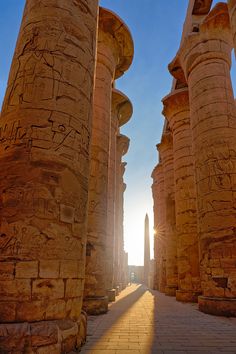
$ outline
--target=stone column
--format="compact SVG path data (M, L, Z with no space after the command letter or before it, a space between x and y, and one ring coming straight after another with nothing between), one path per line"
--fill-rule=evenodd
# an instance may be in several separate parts
M128 122L132 115L132 105L129 99L121 92L113 87L112 94L112 113L111 117L110 140L109 155L108 178L108 202L107 213L108 211L107 220L107 238L106 247L107 251L106 262L106 287L110 296L112 296L111 291L113 287L114 279L114 263L115 241L115 203L116 169L116 141L119 128Z
M175 197L174 178L173 155L173 141L172 134L168 131L163 133L161 144L158 145L162 163L163 163L164 185L164 189L165 211L166 209L165 218L165 228L166 250L166 286L165 291L166 295L175 296L178 285L177 258L177 238L176 231L175 208Z
M120 271L121 263L120 259L123 248L123 196L125 189L125 185L123 181L123 176L125 171L125 167L126 163L122 163L122 157L127 153L129 146L129 141L130 141L128 137L121 134L117 136L116 153L116 183L115 206L115 236L114 259L114 286L117 287L119 286L121 280Z
M154 205L153 207L154 213L154 257L155 261L154 278L154 283L155 289L165 293L166 281L166 255L165 232L166 216L164 190L164 185L163 164L164 163L160 162L155 168L152 174L153 182L152 189Z
M231 24L231 30L233 41L235 53L236 53L236 0L228 0L228 6L230 18Z
M169 123L173 136L174 175L175 181L176 228L177 232L178 282L178 289L176 293L176 300L188 302L197 302L198 296L201 292L199 264L199 247L197 226L196 189L194 171L194 163L192 149L192 134L190 126L190 113L188 88L175 90L163 99L164 108L163 113Z
M108 308L108 304L106 282L106 272L107 238L108 240L107 229L108 187L108 175L111 120L112 85L113 81L119 77L128 69L131 64L133 55L133 43L130 33L128 29L118 16L106 9L100 8L99 15L99 22L97 52L96 79L94 97L94 114L92 128L91 159L90 174L89 197L88 228L88 239L85 290L84 295L84 302L83 306L86 312L90 314L98 314L106 312Z
M10 72L0 123L0 212L1 224L0 257L0 321L5 324L0 325L0 348L5 353L17 349L17 352L60 353L65 350L71 351L79 345L79 336L85 261L87 196L88 190L90 129L91 123L98 1L81 1L81 6L71 0L47 2L32 0L27 0L22 23ZM73 333L69 339L63 329L63 319L67 320L68 333Z
M127 186L124 182L124 176L126 168L127 163L126 162L122 162L121 167L121 178L122 176L120 187L120 196L119 201L120 199L118 214L119 219L118 232L118 284L120 291L124 289L125 288L124 281L123 267L124 257L124 194Z
M235 180L236 170L236 112L230 75L232 41L227 4L219 3L211 11L199 28L199 32L192 34L187 38L174 61L170 66L172 73L178 72L178 67L182 67L189 87L189 93L191 112L191 124L193 140L193 151L195 160L200 251L200 259L202 278L203 297L198 298L201 311L218 315L236 316L236 280L235 273L236 251L236 240L235 227L236 213L235 204L236 184Z

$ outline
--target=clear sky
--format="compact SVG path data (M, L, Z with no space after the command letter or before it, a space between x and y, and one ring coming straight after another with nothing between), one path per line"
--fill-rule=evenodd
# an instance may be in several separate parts
M170 92L172 79L167 69L168 63L173 59L179 46L180 38L188 4L188 0L101 0L101 5L114 11L124 20L131 30L135 46L135 55L133 65L125 75L117 81L117 88L124 92L132 101L134 108L133 118L122 129L122 133L128 136L131 140L130 149L124 160L128 163L125 176L127 187L125 194L125 248L129 253L129 264L143 264L144 227L144 219L147 211L150 219L151 240L152 236L153 219L151 186L152 182L151 174L154 167L157 163L157 153L155 145L160 141L163 123L161 99ZM1 0L0 7L0 104L4 95L5 87L22 13L25 0Z

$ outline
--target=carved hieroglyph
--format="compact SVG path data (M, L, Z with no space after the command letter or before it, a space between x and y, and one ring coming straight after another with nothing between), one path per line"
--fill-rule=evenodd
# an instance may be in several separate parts
M163 113L169 123L173 136L174 175L175 181L175 206L176 216L177 246L178 268L178 290L176 293L177 300L184 301L197 302L197 298L201 291L199 268L199 249L197 227L196 202L196 191L194 171L194 163L192 149L192 135L190 127L190 114L188 88L175 90L163 99L164 108Z
M171 132L167 131L162 137L162 140L159 146L160 157L163 164L164 184L164 195L166 208L165 217L165 226L166 260L166 284L165 293L171 296L175 296L178 285L177 260L177 236L176 231L175 208L175 196L174 177L173 154L173 140Z
M89 193L88 234L88 245L85 288L84 299L84 309L91 314L99 314L107 311L108 307L106 294L107 290L106 277L106 264L109 264L108 274L112 271L109 260L107 263L106 256L108 253L108 248L112 252L111 248L112 240L108 239L108 201L109 159L111 136L112 82L126 71L131 64L133 56L133 42L129 30L119 17L110 11L100 7L99 16L96 75L94 99L94 114L92 128L91 159Z
M202 285L204 297L200 297L199 304L202 311L218 314L236 315L236 279L235 275L236 247L235 223L236 217L235 201L236 185L235 181L236 169L236 141L235 137L236 119L236 111L230 75L232 40L227 4L218 3L200 25L198 33L190 34L186 39L176 58L169 67L174 75L178 66L183 68L189 88L192 133L193 137L193 151L195 160L199 235L200 245L200 261L202 276Z
M22 348L31 347L29 337L50 326L46 321L64 319L79 320L81 312L85 257L86 235L86 216L89 169L89 151L93 88L94 66L98 4L96 0L90 1L55 0L45 1L27 0L23 19L13 60L1 116L0 129L0 200L1 206L0 261L0 322L19 323L5 331L1 324L1 348L4 352L13 348L16 341L19 352L23 352ZM31 327L30 322L45 321L40 327ZM62 349L63 343L58 343L58 354ZM38 343L32 343L36 348ZM48 353L45 346L44 353Z
M166 215L166 211L164 189L164 182L163 167L163 163L160 161L153 171L152 175L153 181L152 190L154 206L154 231L155 229L154 238L154 257L155 261L154 278L154 288L162 292L165 292L166 282L166 252L165 235ZM157 149L160 147L157 145Z

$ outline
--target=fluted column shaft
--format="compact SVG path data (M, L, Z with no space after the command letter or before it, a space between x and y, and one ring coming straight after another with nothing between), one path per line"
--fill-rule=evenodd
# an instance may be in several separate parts
M165 204L164 187L164 183L163 164L160 162L154 170L152 175L153 181L152 189L154 205L154 228L155 232L154 241L154 258L155 262L154 277L154 288L164 293L166 285L166 255L165 232L166 215Z
M0 246L0 322L16 323L16 327L9 325L5 331L1 328L1 333L6 333L7 339L0 346L4 353L16 349L22 353L26 347L30 350L32 332L36 338L40 330L59 325L47 321L69 319L76 323L75 330L81 314L85 259L86 231L86 219L89 167L89 151L91 123L98 1L81 1L81 7L72 0L47 2L27 0L21 27L12 64L1 117L0 137L1 141L0 152L1 237ZM55 349L60 353L64 345L58 337ZM44 321L39 326L33 323ZM70 350L75 349L73 345Z
M181 64L188 82L191 112L191 123L193 139L193 149L195 161L198 208L198 217L200 248L200 262L201 266L203 295L199 300L200 310L207 312L222 315L236 315L236 300L235 263L236 259L235 246L236 248L235 222L236 218L235 201L236 184L235 180L236 170L236 113L230 74L231 54L232 44L227 5L220 3L214 8L201 25L197 34L188 37L179 54Z
M199 264L199 247L197 226L196 189L194 171L194 162L192 150L192 134L190 126L190 114L188 89L175 90L163 99L164 108L163 112L169 123L172 131L173 137L174 168L176 212L177 247L178 267L178 290L176 293L177 300L191 302L197 302L198 296L201 292Z
M174 177L173 154L173 139L170 131L163 136L159 149L161 160L163 164L164 184L165 208L166 211L165 216L166 221L165 224L166 253L166 285L165 292L167 295L174 296L176 295L176 291L178 287L177 257L177 236L176 231L175 208L175 198Z

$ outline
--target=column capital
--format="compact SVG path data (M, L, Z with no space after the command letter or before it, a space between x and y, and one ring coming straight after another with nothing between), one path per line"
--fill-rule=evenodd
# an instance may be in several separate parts
M131 64L133 60L134 50L134 45L132 37L129 29L122 19L113 12L100 6L99 11L99 16L98 39L98 47L104 45L108 45L112 51L114 56L116 60L115 79L120 77L127 71Z
M129 148L130 140L127 136L121 134L117 136L117 149L119 153L120 153L122 157L123 156L127 153Z
M125 162L121 162L120 167L121 177L122 179L124 175L126 170L127 163ZM123 184L123 179L122 182Z
M236 7L236 0L228 0L228 5L229 11L230 11Z
M193 8L193 10L192 14L195 15L203 15L207 14L210 10L212 3L213 0L195 0Z
M175 128L175 124L184 119L186 119L186 116L180 115L178 114L181 112L185 111L189 111L189 93L188 88L182 88L184 89L180 89L172 91L169 95L165 96L162 101L164 106L163 109L162 113L168 121L171 129L173 130Z
M160 182L161 178L162 180L164 176L163 175L163 166L161 162L157 164L153 170L151 176L153 180L153 184L152 186L153 188L155 184Z
M220 59L226 61L230 67L231 65L231 52L233 45L228 8L227 3L218 3L209 13L204 20L199 26L198 32L192 32L184 40L176 56L168 67L170 72L176 79L185 84L187 81L190 74L194 68L203 62L214 59Z
M158 149L160 156L161 161L163 157L163 154L165 154L165 152L171 148L172 148L173 144L173 140L172 133L169 131L165 132L164 132L162 136L161 141L158 145L157 143L157 151Z
M114 88L112 90L112 116L114 116L118 119L118 123L119 127L123 126L125 124L129 121L132 116L133 112L133 107L131 102L127 96L124 93Z

